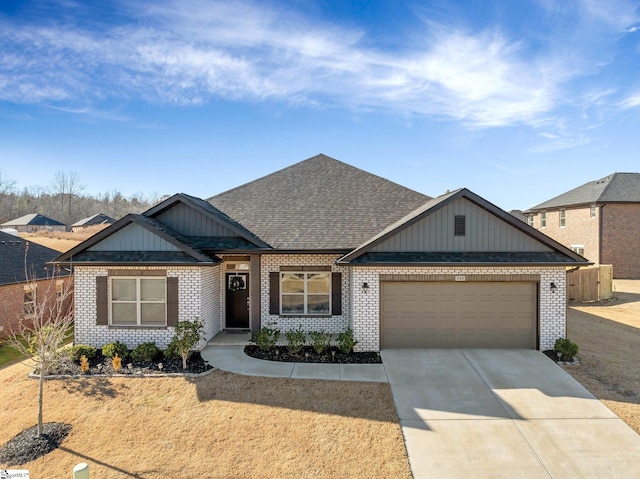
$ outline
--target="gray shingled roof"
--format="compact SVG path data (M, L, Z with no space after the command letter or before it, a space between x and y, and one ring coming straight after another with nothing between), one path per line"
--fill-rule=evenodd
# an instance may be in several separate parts
M28 225L39 226L64 226L64 224L60 222L42 215L38 214L28 214L23 216L5 223L1 226L24 226Z
M73 227L86 226L90 226L106 224L113 224L116 220L109 216L102 213L98 213L91 216L82 219L71 225Z
M640 202L640 173L614 173L604 178L587 183L533 207L526 211L529 212L562 207L589 204L611 202Z
M208 199L211 204L241 224L275 249L319 249L338 250L354 248L427 201L429 197L380 177L321 154Z
M26 282L25 273L25 249L28 242L29 247L27 254L27 273L30 279L43 279L52 275L53 271L52 266L47 267L47 263L60 254L58 251L43 246L30 241L26 241L22 238L2 232L0 232L0 285Z

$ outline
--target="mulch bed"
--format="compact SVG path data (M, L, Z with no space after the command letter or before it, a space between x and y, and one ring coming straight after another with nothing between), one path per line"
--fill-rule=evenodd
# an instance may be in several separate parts
M299 354L292 354L287 346L276 346L267 351L262 351L255 345L250 345L245 347L244 352L249 356L259 359L273 361L288 362L340 364L377 364L382 362L380 356L377 352L352 352L348 354L343 353L337 347L331 347L319 354L310 346L304 346Z
M182 369L182 360L179 358L165 359L161 354L152 361L135 361L129 357L122 360L121 367L117 372L113 369L111 357L103 357L100 351L97 351L96 356L89 360L89 369L86 374L82 373L79 362L73 361L68 358L64 358L60 364L49 373L49 376L71 375L100 376L117 374L122 375L139 375L158 374L177 373L181 374L186 373L197 374L205 372L212 369L202 358L198 352L193 352L187 362L187 369Z
M0 449L0 462L9 466L21 465L39 458L58 448L61 443L71 430L72 426L68 424L58 423L44 423L42 435L38 438L37 433L37 425L23 431L3 445Z

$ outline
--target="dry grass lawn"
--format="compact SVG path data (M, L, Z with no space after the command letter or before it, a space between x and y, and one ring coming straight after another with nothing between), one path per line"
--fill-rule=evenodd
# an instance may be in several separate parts
M106 227L102 225L96 225L77 232L50 232L44 231L33 233L20 233L19 236L25 239L60 252L66 252L88 238Z
M569 309L568 324L568 337L579 345L580 350L578 356L581 363L580 367L566 367L565 369L630 426L640 435L640 280L615 280L615 299L600 303L574 305Z
M150 478L173 477L230 478L410 478L411 474L401 432L388 384L263 378L238 375L218 371L197 380L177 378L101 378L46 381L44 421L71 423L74 427L60 449L22 467L30 470L32 478L70 477L73 466L83 461L90 464L92 478ZM26 378L27 365L20 363L0 370L0 383L3 393L0 398L0 445L4 443L22 430L35 424L37 382Z

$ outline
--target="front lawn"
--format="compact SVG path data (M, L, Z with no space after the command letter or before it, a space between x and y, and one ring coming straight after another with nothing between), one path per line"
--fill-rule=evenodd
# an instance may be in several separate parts
M48 380L45 384L44 421L72 424L72 429L60 448L39 459L17 468L30 470L31 477L68 477L76 463L89 462L92 477L109 478L129 478L192 477L253 479L266 477L283 478L410 478L411 474L397 416L388 384L251 377L217 371L195 380L179 378L82 378L70 380ZM0 399L0 445L36 422L37 383L27 378L28 367L21 363L0 370L3 393Z

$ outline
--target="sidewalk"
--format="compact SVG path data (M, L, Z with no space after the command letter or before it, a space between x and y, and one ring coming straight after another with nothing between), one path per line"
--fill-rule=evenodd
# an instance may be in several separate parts
M331 364L309 363L292 363L261 360L247 356L244 352L244 346L216 346L208 345L200 353L203 359L217 369L234 373L252 376L277 377L283 377L301 379L315 379L372 382L389 382L383 364Z

